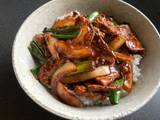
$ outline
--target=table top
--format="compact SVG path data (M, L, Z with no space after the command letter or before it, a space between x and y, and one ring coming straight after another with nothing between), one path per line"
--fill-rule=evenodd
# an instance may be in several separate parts
M15 77L12 66L11 57L12 46L16 32L17 32L20 26L23 22L25 18L37 8L49 0L9 0L11 1L4 0L0 0L0 42L1 40L0 49L0 59L1 57L0 64L0 116L0 120L53 120L57 119L62 120L64 120L63 119L52 114L46 111L33 102L24 92L20 87ZM143 120L141 119L150 120L156 120L160 119L160 99L159 101L160 95L160 90L159 90L149 103L142 108L136 112L124 118L121 119L124 120ZM148 16L155 25L160 32L160 1L158 0L125 0L125 1L130 3L139 9Z

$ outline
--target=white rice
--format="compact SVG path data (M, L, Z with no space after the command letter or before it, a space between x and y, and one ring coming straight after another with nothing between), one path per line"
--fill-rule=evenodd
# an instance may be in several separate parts
M140 63L142 59L142 56L137 54L132 56L134 57L133 65L133 82L137 82L138 81L138 77L141 75L140 71L141 73L141 69L139 67ZM88 98L81 96L77 96L82 102L83 104L87 106L102 105L109 105L110 103L108 96L104 101L99 101L101 102L94 101ZM125 97L128 93L124 91L123 95L120 97Z
M78 96L78 97L84 105L88 106L99 105L109 105L110 103L108 96L104 101L94 101L86 97L80 96Z
M141 74L141 69L139 67L140 63L142 59L142 56L137 54L132 56L134 57L133 65L133 82L137 82L138 80L138 78Z

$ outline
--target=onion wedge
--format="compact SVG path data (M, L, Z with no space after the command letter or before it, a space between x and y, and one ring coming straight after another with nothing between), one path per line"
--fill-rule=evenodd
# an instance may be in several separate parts
M61 82L66 84L70 83L74 83L82 81L84 81L95 78L99 76L103 76L111 73L110 72L109 66L102 66L97 68L94 70L94 71L82 73L80 74L74 75L67 77L65 77L65 78L61 80Z
M58 82L57 87L57 93L59 98L64 102L69 105L77 107L84 107L83 103L75 96L68 91L66 87L65 89L65 87L62 83Z

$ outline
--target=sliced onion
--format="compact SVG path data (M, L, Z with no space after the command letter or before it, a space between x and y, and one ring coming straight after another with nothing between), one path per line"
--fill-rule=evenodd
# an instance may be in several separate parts
M84 81L95 78L99 76L103 76L111 73L110 72L109 66L101 66L97 68L94 70L94 71L82 73L80 74L70 76L62 79L61 82L66 83L74 83L82 81Z

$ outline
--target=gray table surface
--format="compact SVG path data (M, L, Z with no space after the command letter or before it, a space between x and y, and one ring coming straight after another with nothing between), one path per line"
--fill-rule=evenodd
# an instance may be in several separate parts
M48 120L63 119L61 118L56 116L46 111L33 102L23 91L18 84L16 79L12 68L11 57L11 50L14 38L17 31L20 26L23 22L25 18L37 8L49 0L0 0L0 120ZM148 104L136 112L124 118L121 119L125 120L159 120L160 118L160 89L157 93ZM124 0L130 3L139 9L147 15L156 26L159 31L160 31L160 1L158 0Z

